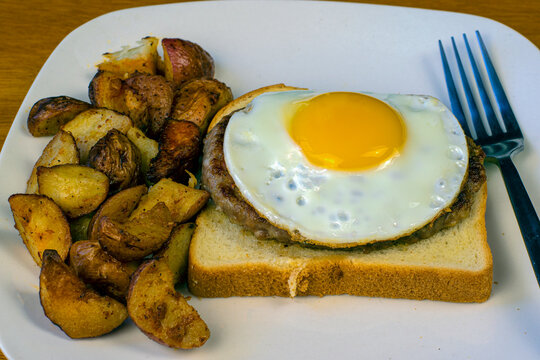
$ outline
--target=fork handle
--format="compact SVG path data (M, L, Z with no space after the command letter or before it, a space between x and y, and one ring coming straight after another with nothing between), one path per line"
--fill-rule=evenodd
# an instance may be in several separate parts
M516 168L509 156L498 158L498 163L517 219L537 280L540 287L540 221Z

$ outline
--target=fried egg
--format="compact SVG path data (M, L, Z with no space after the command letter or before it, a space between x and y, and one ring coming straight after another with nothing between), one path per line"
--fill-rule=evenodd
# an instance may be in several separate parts
M258 96L248 106L232 115L225 133L223 151L227 168L243 197L264 217L274 225L289 232L292 238L332 247L344 247L400 238L409 234L431 222L455 200L467 173L468 151L466 138L457 120L439 100L430 96L341 92L323 92L307 90L269 92Z

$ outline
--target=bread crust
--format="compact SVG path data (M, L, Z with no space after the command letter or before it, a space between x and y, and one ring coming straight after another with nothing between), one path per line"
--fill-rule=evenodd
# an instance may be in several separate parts
M490 297L492 283L492 256L488 245L485 224L485 213L487 190L485 183L477 194L470 217L454 227L442 231L435 240L429 238L412 245L403 251L413 252L420 247L429 252L426 246L432 246L435 251L454 251L458 239L469 237L468 241L477 248L482 266L477 269L471 269L433 264L400 263L380 253L367 255L357 251L313 250L313 256L297 257L291 247L276 242L272 249L280 261L261 261L248 258L228 264L214 264L206 262L202 244L209 239L206 212L220 212L216 215L225 225L215 225L219 227L230 226L238 232L230 236L252 237L248 241L258 241L255 237L237 225L227 224L228 220L221 212L211 205L197 220L198 226L192 240L189 257L188 281L189 289L194 295L204 297L256 296L276 296L289 297L314 295L318 296L348 294L360 296L436 300L452 302L484 302Z

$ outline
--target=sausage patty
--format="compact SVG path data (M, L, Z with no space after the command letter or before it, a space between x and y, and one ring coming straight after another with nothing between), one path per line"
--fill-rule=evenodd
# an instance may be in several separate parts
M229 173L224 159L223 146L225 131L231 115L229 115L216 124L207 135L204 141L202 172L202 184L210 193L214 202L222 209L232 222L243 226L254 233L258 239L273 239L287 242L291 242L291 236L287 231L277 228L266 219L259 215L255 209L244 199ZM471 139L467 138L469 153L469 165L467 177L462 186L461 190L453 204L443 211L430 223L401 240L411 242L426 238L443 229L453 226L468 216L476 193L486 180L485 170L483 164L485 156L481 148L474 143ZM390 240L359 246L367 250L374 248L380 248L396 241ZM295 242L299 241L295 236Z

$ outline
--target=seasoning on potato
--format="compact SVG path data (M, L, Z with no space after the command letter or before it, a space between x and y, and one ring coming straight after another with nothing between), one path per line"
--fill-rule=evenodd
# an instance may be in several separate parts
M202 134L205 134L210 121L217 111L233 99L231 90L223 83L214 79L195 79L185 83L180 89L176 91L170 117L176 120L184 120L192 122L198 126Z
M144 185L139 185L121 191L110 197L104 202L100 206L90 221L88 228L88 239L97 241L98 224L100 219L105 216L109 217L109 219L123 223L128 220L128 218L139 202L141 196L147 192L147 187Z
M116 129L125 134L133 125L132 120L128 117L110 109L90 109L79 114L72 120L64 125L61 129L72 134L77 144L80 154L80 163L86 164L89 151L94 144L100 139L107 134L108 130Z
M97 226L97 238L102 247L109 253L119 260L125 262L141 259L159 249L168 238L174 224L170 212L164 203L159 203L151 209L123 223L112 220L106 216L101 217Z
M139 329L151 339L162 344L175 348L191 349L202 346L209 338L210 332L207 326L198 313L174 287L173 274L165 262L154 259L143 263L133 275L130 285L127 301L129 315Z
M66 259L68 255L71 244L71 237L69 225L67 220L61 209L49 198L43 195L27 194L15 194L10 196L8 200L10 204L15 223L15 226L32 257L38 266L42 266L42 260L43 254L46 249L54 249L62 259Z
M113 330L122 324L128 315L125 306L113 298L106 296L102 296L95 291L87 287L85 283L66 265L56 251L48 249L43 253L43 264L40 274L40 280L39 293L42 306L47 317L71 338L85 338L101 336Z
M175 182L169 178L164 178L150 188L147 194L142 196L138 205L133 211L129 218L134 218L151 209L160 202L164 203L171 213L173 221L178 223L182 223L190 219L206 204L211 195L205 190L197 189Z
M94 210L106 199L109 189L109 180L106 175L101 172L86 166L67 164L50 167L38 167L37 174L40 194L50 197L69 217L74 218L90 213Z

